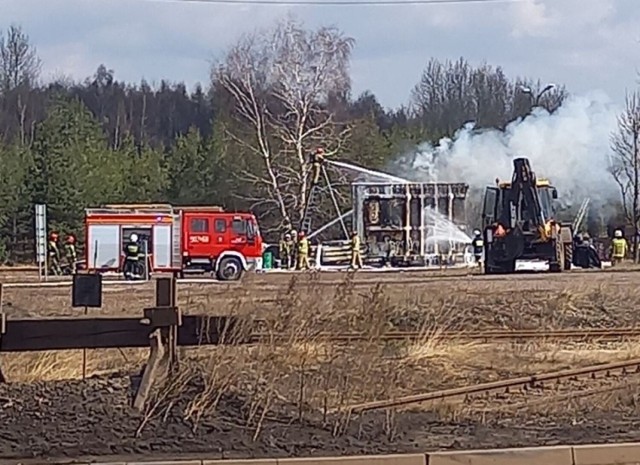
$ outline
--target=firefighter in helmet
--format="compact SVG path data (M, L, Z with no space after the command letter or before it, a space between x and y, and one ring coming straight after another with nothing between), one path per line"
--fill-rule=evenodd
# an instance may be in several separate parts
M280 242L279 247L279 254L280 258L281 268L286 269L292 268L293 262L292 263L294 243L291 234L287 232L283 236Z
M304 232L305 231L300 231L298 235L297 245L296 249L297 253L297 270L306 270L310 268L309 257L310 246L309 241Z
M317 185L320 179L321 169L324 159L325 153L323 147L318 147L311 157L311 165L312 181L312 185Z
M138 241L138 234L132 233L129 238L129 241L125 244L124 251L125 256L124 273L125 277L132 276L136 271L137 266L139 262L140 254L140 247Z
M350 268L353 269L359 268L360 270L363 266L360 248L361 244L360 243L360 238L357 231L352 231L350 243L350 249L351 255Z
M624 259L627 255L628 249L628 245L626 240L624 239L622 231L619 229L614 230L614 238L612 241L611 251L612 263L613 266L621 264Z
M474 259L480 270L482 271L483 262L484 246L484 241L482 237L482 234L480 230L476 229L474 232L474 237L471 244L472 244L473 252Z
M50 232L49 239L47 248L48 252L49 268L49 273L52 275L58 275L63 274L60 265L60 253L58 244L59 234L56 232Z
M297 265L297 261L298 233L296 229L295 228L291 228L290 233L292 243L291 258L290 256L291 262L291 269L295 269Z
M75 244L76 242L75 237L72 233L66 236L64 249L65 251L65 256L69 269L72 274L76 274L77 270L77 253Z

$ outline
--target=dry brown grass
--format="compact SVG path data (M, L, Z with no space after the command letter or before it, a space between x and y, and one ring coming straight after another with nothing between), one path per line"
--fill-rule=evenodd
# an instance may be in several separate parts
M334 432L340 434L347 422L328 415L329 411L345 412L346 405L528 374L640 357L640 349L633 343L598 345L558 343L482 344L439 338L443 330L496 327L517 328L543 327L618 326L635 324L634 303L640 301L640 294L630 278L612 279L597 275L592 280L559 282L541 279L502 281L456 280L444 283L405 286L371 282L365 287L353 273L334 285L313 284L317 276L310 275L294 277L276 292L261 290L258 277L248 281L243 288L211 289L195 286L179 291L182 306L190 313L228 314L268 318L261 331L275 338L253 346L234 344L184 350L180 370L157 392L149 407L148 417L179 414L196 428L214 412L225 420L251 429L257 437L266 418L294 421L317 419L333 422ZM3 355L0 362L7 377L14 382L79 378L82 374L82 351L62 351L41 353ZM146 350L88 351L88 376L138 371L146 356ZM320 338L321 333L358 331L367 335L363 341L349 345L328 343ZM416 342L382 341L381 334L397 328L420 330L424 336ZM441 416L459 415L461 410L448 404L422 407L437 410ZM385 423L388 435L393 437L395 412L389 411ZM123 305L123 290L111 289L105 300L115 297ZM120 311L108 301L106 313L131 313L131 309ZM13 308L28 305L13 292ZM222 405L235 404L239 412L226 412ZM148 298L152 293L151 289L135 291Z

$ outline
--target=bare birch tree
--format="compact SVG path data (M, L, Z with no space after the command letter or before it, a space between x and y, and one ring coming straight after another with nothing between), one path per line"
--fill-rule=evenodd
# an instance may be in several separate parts
M4 36L0 35L0 92L7 92L24 85L35 85L40 72L41 62L34 47L30 43L28 35L22 31L21 27L15 25L11 25Z
M640 95L636 92L627 96L624 111L618 118L618 127L611 137L611 143L612 153L610 171L620 189L623 210L626 220L633 226L634 236L632 241L634 261L638 262L640 251L638 245L640 226Z
M29 118L30 96L30 91L37 83L41 66L41 62L34 47L30 43L28 35L18 25L11 25L4 35L0 34L0 95L5 101L15 105L16 109L16 118L20 127L20 140L23 145L27 145L27 133L31 135L29 143L33 142L33 133L35 122L32 114Z
M308 154L315 146L322 145L329 157L338 151L347 136L348 128L336 121L328 106L329 97L349 92L350 86L349 63L354 41L334 28L323 27L313 31L304 29L298 21L288 18L270 30L245 36L229 50L223 60L213 67L212 78L214 85L221 85L232 97L235 117L241 125L228 129L228 135L249 154L250 166L256 158L263 167L259 171L253 166L244 169L243 178L257 187L257 194L251 199L256 207L277 209L284 224L291 224L302 217L309 187L308 172Z

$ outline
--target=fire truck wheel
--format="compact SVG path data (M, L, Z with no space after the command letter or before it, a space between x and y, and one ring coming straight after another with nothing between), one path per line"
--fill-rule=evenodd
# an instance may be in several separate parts
M233 257L229 257L221 260L217 273L217 278L222 281L232 281L239 280L242 274L242 263L237 258Z

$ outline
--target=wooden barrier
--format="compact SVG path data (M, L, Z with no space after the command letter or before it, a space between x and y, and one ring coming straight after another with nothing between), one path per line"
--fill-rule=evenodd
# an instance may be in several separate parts
M163 378L178 365L177 347L207 345L249 343L251 335L249 329L239 324L240 320L236 317L199 315L183 316L176 303L176 283L174 277L156 279L156 301L154 307L144 308L142 317L116 318L85 318L5 319L2 310L2 287L0 283L0 352L18 352L83 349L134 348L150 347L150 354L134 402L134 407L139 410L143 409L151 389L156 381ZM0 382L7 382L2 372L0 367Z
M26 319L7 320L4 334L0 335L0 352L20 352L54 350L128 348L148 347L150 335L157 327L153 323L144 325L145 316L124 318L74 318ZM182 322L177 328L177 346L215 345L220 343L224 332L230 334L236 330L238 321L235 317L198 315L181 316ZM242 336L237 336L233 342L242 342Z
M102 462L94 460L89 461L77 460L71 461L76 465L282 465L486 465L634 465L640 463L640 443L621 443L615 444L542 447L438 452L415 454L304 458L238 459L211 459L207 458L183 460ZM49 459L45 461L50 465L69 464L70 458L58 461ZM20 462L26 465L32 463L33 459L28 459Z

